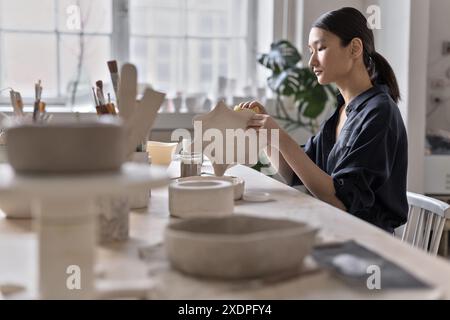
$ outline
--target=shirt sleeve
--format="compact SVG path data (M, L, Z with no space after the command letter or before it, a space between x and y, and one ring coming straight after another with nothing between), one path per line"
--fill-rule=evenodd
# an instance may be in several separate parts
M369 220L368 214L375 201L375 191L384 184L390 175L395 159L398 141L398 137L395 136L395 130L390 129L385 118L383 122L380 115L376 115L368 120L359 133L352 135L344 148L348 148L346 155L340 160L332 174L333 181L336 192L336 196L341 200L346 207L348 212L365 220Z
M317 149L317 142L318 136L314 136L310 138L309 138L308 142L304 145L301 146L306 154L310 157L309 158L315 161ZM291 186L303 185L303 183L298 176L294 173L293 174L293 179L291 183Z

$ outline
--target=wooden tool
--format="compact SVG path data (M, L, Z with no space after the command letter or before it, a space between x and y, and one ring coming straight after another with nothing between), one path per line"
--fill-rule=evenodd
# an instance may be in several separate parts
M165 94L151 89L147 89L142 100L137 104L131 116L125 120L125 125L128 133L127 142L127 155L129 156L133 154L140 142L145 141L153 125L159 110L165 98Z
M136 102L137 90L137 70L135 66L131 64L126 64L122 67L119 88L119 100L118 102L119 114L126 122L134 112Z
M113 86L116 98L117 101L119 98L119 89L120 78L118 70L118 66L117 61L113 60L107 62L110 73L111 79Z

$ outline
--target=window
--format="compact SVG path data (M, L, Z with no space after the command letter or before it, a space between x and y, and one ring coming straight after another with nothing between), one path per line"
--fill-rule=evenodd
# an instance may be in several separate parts
M11 87L21 92L27 103L34 97L34 83L39 79L43 81L45 101L68 105L74 99L76 105L92 105L91 88L98 78L110 82L106 62L114 57L124 57L138 66L140 84L150 85L171 95L182 94L212 93L216 90L218 77L232 78L238 89L251 84L255 72L251 61L255 60L253 28L248 26L256 21L248 16L257 0L38 0L0 0L0 88ZM9 94L5 91L1 96L1 103L9 104ZM114 27L126 25L130 26L113 33ZM126 43L126 49L120 46ZM107 85L107 90L113 90Z
M182 92L186 94L211 93L216 89L216 82L220 76L236 80L238 88L246 86L251 76L248 64L248 55L251 51L251 42L252 36L249 32L248 21L248 15L252 0L130 0L131 61L136 62L140 67L141 72L139 77L141 82L150 84L159 89L172 94Z
M21 92L25 98L32 98L34 94L34 83L39 79L43 81L45 99L62 103L74 93L74 84L77 83L76 103L90 103L90 88L96 79L107 79L108 74L105 65L111 55L110 48L112 29L112 0L42 0L38 1L30 0L0 0L0 88L11 87Z

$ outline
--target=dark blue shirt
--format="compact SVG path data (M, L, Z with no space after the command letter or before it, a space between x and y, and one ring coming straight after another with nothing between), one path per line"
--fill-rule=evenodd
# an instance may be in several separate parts
M307 154L319 167L333 178L336 195L346 207L349 213L381 228L389 232L406 222L408 209L406 194L407 172L407 136L403 121L398 107L388 94L386 86L375 86L353 99L346 109L347 119L336 142L336 128L339 118L339 110L344 104L343 96L338 96L337 108L333 115L324 123L319 133L308 141L304 149ZM301 181L295 175L294 184Z

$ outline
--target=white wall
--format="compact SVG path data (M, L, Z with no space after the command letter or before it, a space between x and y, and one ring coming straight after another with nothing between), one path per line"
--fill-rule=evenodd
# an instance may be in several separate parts
M400 89L402 101L398 104L403 117L406 121L407 114L408 98L408 80L409 76L408 72L409 66L409 50L410 4L410 0L398 0L394 1L384 0L379 0L378 3L381 9L381 25L382 29L374 32L378 38L377 41L378 46L377 51L387 58L396 74Z
M430 17L429 12L430 0L412 0L410 10L410 29L408 93L407 118L407 126L409 143L408 154L409 163L408 172L408 190L421 193L424 193L424 165L425 143L426 112L427 96L427 78L426 78L428 62L428 34Z
M428 58L428 31L430 18L429 13L429 0L398 0L394 1L384 0L378 0L381 9L382 29L378 32L378 51L385 56L392 66L397 77L402 97L399 105L408 133L408 157L409 161L408 168L408 190L422 193L424 189L424 152L425 130L425 112L427 100L426 81Z
M429 54L428 55L428 98L427 109L430 113L436 105L432 104L432 97L439 97L444 100L441 106L432 113L428 119L427 125L427 129L437 129L450 131L450 79L446 75L447 70L450 70L450 55L442 56L442 45L443 41L450 41L450 1L446 0L432 0L430 3L430 23L428 39ZM443 87L431 87L431 81L443 81Z
M365 0L299 0L297 9L298 15L298 21L297 30L301 37L297 37L298 45L304 57L304 63L306 63L309 59L308 41L310 28L314 21L322 14L326 12L344 7L354 7L363 12L365 11Z

